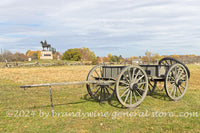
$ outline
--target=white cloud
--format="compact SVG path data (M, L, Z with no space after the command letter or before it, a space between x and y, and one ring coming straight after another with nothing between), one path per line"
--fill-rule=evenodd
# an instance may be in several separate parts
M61 0L57 1L39 0L30 1L24 0L8 0L0 2L0 14L1 18L0 23L0 35L4 38L0 38L0 45L3 49L10 45L11 47L16 41L16 50L20 46L24 46L28 48L36 48L31 45L40 45L39 41L46 39L55 45L57 49L65 50L72 47L79 47L86 46L92 49L101 56L105 55L110 51L105 51L105 47L115 54L120 54L120 48L127 47L122 52L126 56L143 55L146 50L151 48L153 52L157 51L161 54L167 52L172 53L185 53L189 47L184 46L195 46L190 48L190 54L199 54L196 49L200 48L198 44L200 41L200 27L199 23L200 19L200 2L196 0L169 0L165 1L161 0L145 0L141 1L125 0L89 0L85 1L79 0Z

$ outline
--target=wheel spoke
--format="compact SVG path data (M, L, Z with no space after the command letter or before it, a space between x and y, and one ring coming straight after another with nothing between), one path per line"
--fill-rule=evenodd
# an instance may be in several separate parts
M180 85L184 90L185 88L185 87L181 85Z
M176 90L176 85L173 93L173 97L175 98Z
M108 87L113 91L115 90L109 86Z
M139 90L144 91L145 91L144 87L146 86L143 86L143 88L138 87Z
M119 97L123 97L129 90L128 88L127 90L123 92L123 94Z
M170 83L175 83L175 81L167 81Z
M178 73L177 68L176 66L175 68L175 75L176 77Z
M100 78L100 77L97 71L95 69L95 72L99 78Z
M103 77L103 71L101 66L100 69L101 77Z
M110 94L111 96L110 91L109 93L107 86L105 89L109 96Z
M145 76L143 75L135 82L138 83L138 81L139 81Z
M139 74L140 70L139 69L134 79L134 83L135 82Z
M121 90L129 88L129 86L121 88L118 89Z
M187 76L185 75L184 75L179 78L185 78Z
M140 97L142 97L136 89L135 91Z
M161 65L165 65L165 63L163 62L161 62Z
M136 103L137 101L137 99L134 91L133 92L134 97Z
M179 86L178 85L178 89L182 95L182 92Z
M171 90L170 92L170 96L171 95L174 89L175 85L174 85Z
M130 68L126 71L128 71L129 80L131 83L131 77Z
M130 91L130 106L132 103L132 91Z
M95 85L94 87L93 85L93 89L92 87L91 90L97 88L98 86L99 85Z
M127 75L124 75L123 73L123 75L128 83L130 83L128 79L127 80Z
M170 65L172 65L173 64L171 59L170 61Z
M145 82L142 82L138 83L138 85L142 85L147 83ZM153 87L153 86L152 85L152 87Z
M124 103L126 103L127 100L130 93L130 90L129 90L127 95L126 96Z
M178 78L180 79L180 78L183 73L183 69L180 74L179 72L179 74Z
M176 79L175 78L175 76L176 76L174 72L175 72L175 69L172 69L171 74L172 72L172 78Z
M166 88L169 89L176 83L171 84L171 85Z
M170 78L175 81L175 77L174 76L169 76L168 79L170 79ZM171 74L173 75L173 73Z
M129 84L121 80L121 81L118 82L125 84L123 85L129 85Z
M178 89L178 87L176 87L177 97L179 96Z
M91 77L95 79L95 78L92 74Z
M106 98L105 87L103 90L104 96L104 98Z
M166 61L168 60L165 61L168 66L170 64Z
M99 100L101 100L102 94L102 87L99 95Z
M134 82L134 77L136 68L133 68L132 76L131 81Z
M99 90L100 89L102 88L100 86L94 94L95 96L96 94Z

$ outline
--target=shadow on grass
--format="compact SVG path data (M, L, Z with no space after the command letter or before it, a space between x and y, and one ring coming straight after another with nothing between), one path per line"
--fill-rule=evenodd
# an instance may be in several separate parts
M114 97L110 99L111 100L105 101L97 101L92 98L91 98L89 94L87 94L84 96L84 100L91 101L89 102L94 102L100 105L101 106L105 105L106 103L107 102L108 102L108 104L114 107L119 108L124 108L118 101L116 95L112 96Z
M80 102L72 102L60 104L53 104L54 108L56 106L63 106L77 104L81 104L86 102L88 101L82 101ZM40 108L51 107L51 103L47 104L49 105L37 106L34 105L33 107L29 107L29 109L35 109ZM50 102L50 101L49 100L49 102Z
M106 102L108 102L109 105L116 108L123 109L128 109L122 105L118 100L116 94L111 99L107 101L101 101L100 102L95 100L92 98L91 98L89 94L85 94L84 96L80 98L83 101L74 102L70 102L59 104L53 104L53 106L62 106L71 105L82 104L88 102L89 105L90 103L90 102L98 104L101 106L105 105ZM170 101L170 100L166 94L165 91L157 90L155 90L151 95L147 95L147 96L151 96L153 98L161 100ZM50 107L51 106L51 102L49 98L49 103L48 105L40 106L36 106L34 105L33 107L29 107L29 109L33 109L40 108Z
M106 102L100 102L96 101L89 96L89 94L85 94L84 96L79 99L84 100L82 101L74 102L70 102L59 104L55 104L57 103L53 104L54 108L56 106L64 106L69 105L82 104L88 102L89 105L89 102L94 102L101 105L101 106ZM34 105L33 107L29 107L29 109L43 108L47 107L51 107L51 102L49 98L49 104L48 105L40 106L36 106Z
M108 104L113 107L121 109L128 109L122 105L118 100L116 95L116 93L112 99L108 101Z
M155 90L151 95L147 95L147 96L151 96L153 98L166 101L171 101L164 90Z

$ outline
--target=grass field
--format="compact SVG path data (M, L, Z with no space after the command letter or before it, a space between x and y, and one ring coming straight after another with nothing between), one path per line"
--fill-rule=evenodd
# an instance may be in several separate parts
M85 80L89 70L94 66L71 66L49 67L19 68L6 68L0 69L0 132L79 132L83 133L92 132L127 132L200 132L200 66L194 65L188 65L191 72L191 76L188 89L184 97L179 102L174 102L169 100L164 91L157 90L152 96L147 96L145 99L137 109L133 110L124 109L115 98L108 102L99 103L90 98L90 97L87 93L86 87L81 85L61 86L52 86L54 107L55 112L54 117L51 117L51 112L49 92L49 88L47 87L30 88L25 91L19 87L21 85L58 82L75 81L80 81Z

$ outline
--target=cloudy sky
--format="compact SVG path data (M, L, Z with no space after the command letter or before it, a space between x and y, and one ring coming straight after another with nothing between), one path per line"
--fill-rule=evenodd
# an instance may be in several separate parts
M9 50L13 52L19 51L24 53L28 50L41 50L42 48L40 42L45 40L59 51L62 52L70 48L76 48L87 47L94 51L97 56L107 56L109 52L114 55L123 55L123 57L136 56L144 55L145 51L149 50L154 53L158 53L161 55L184 54L193 54L200 55L200 0L1 0L0 5L0 48Z

